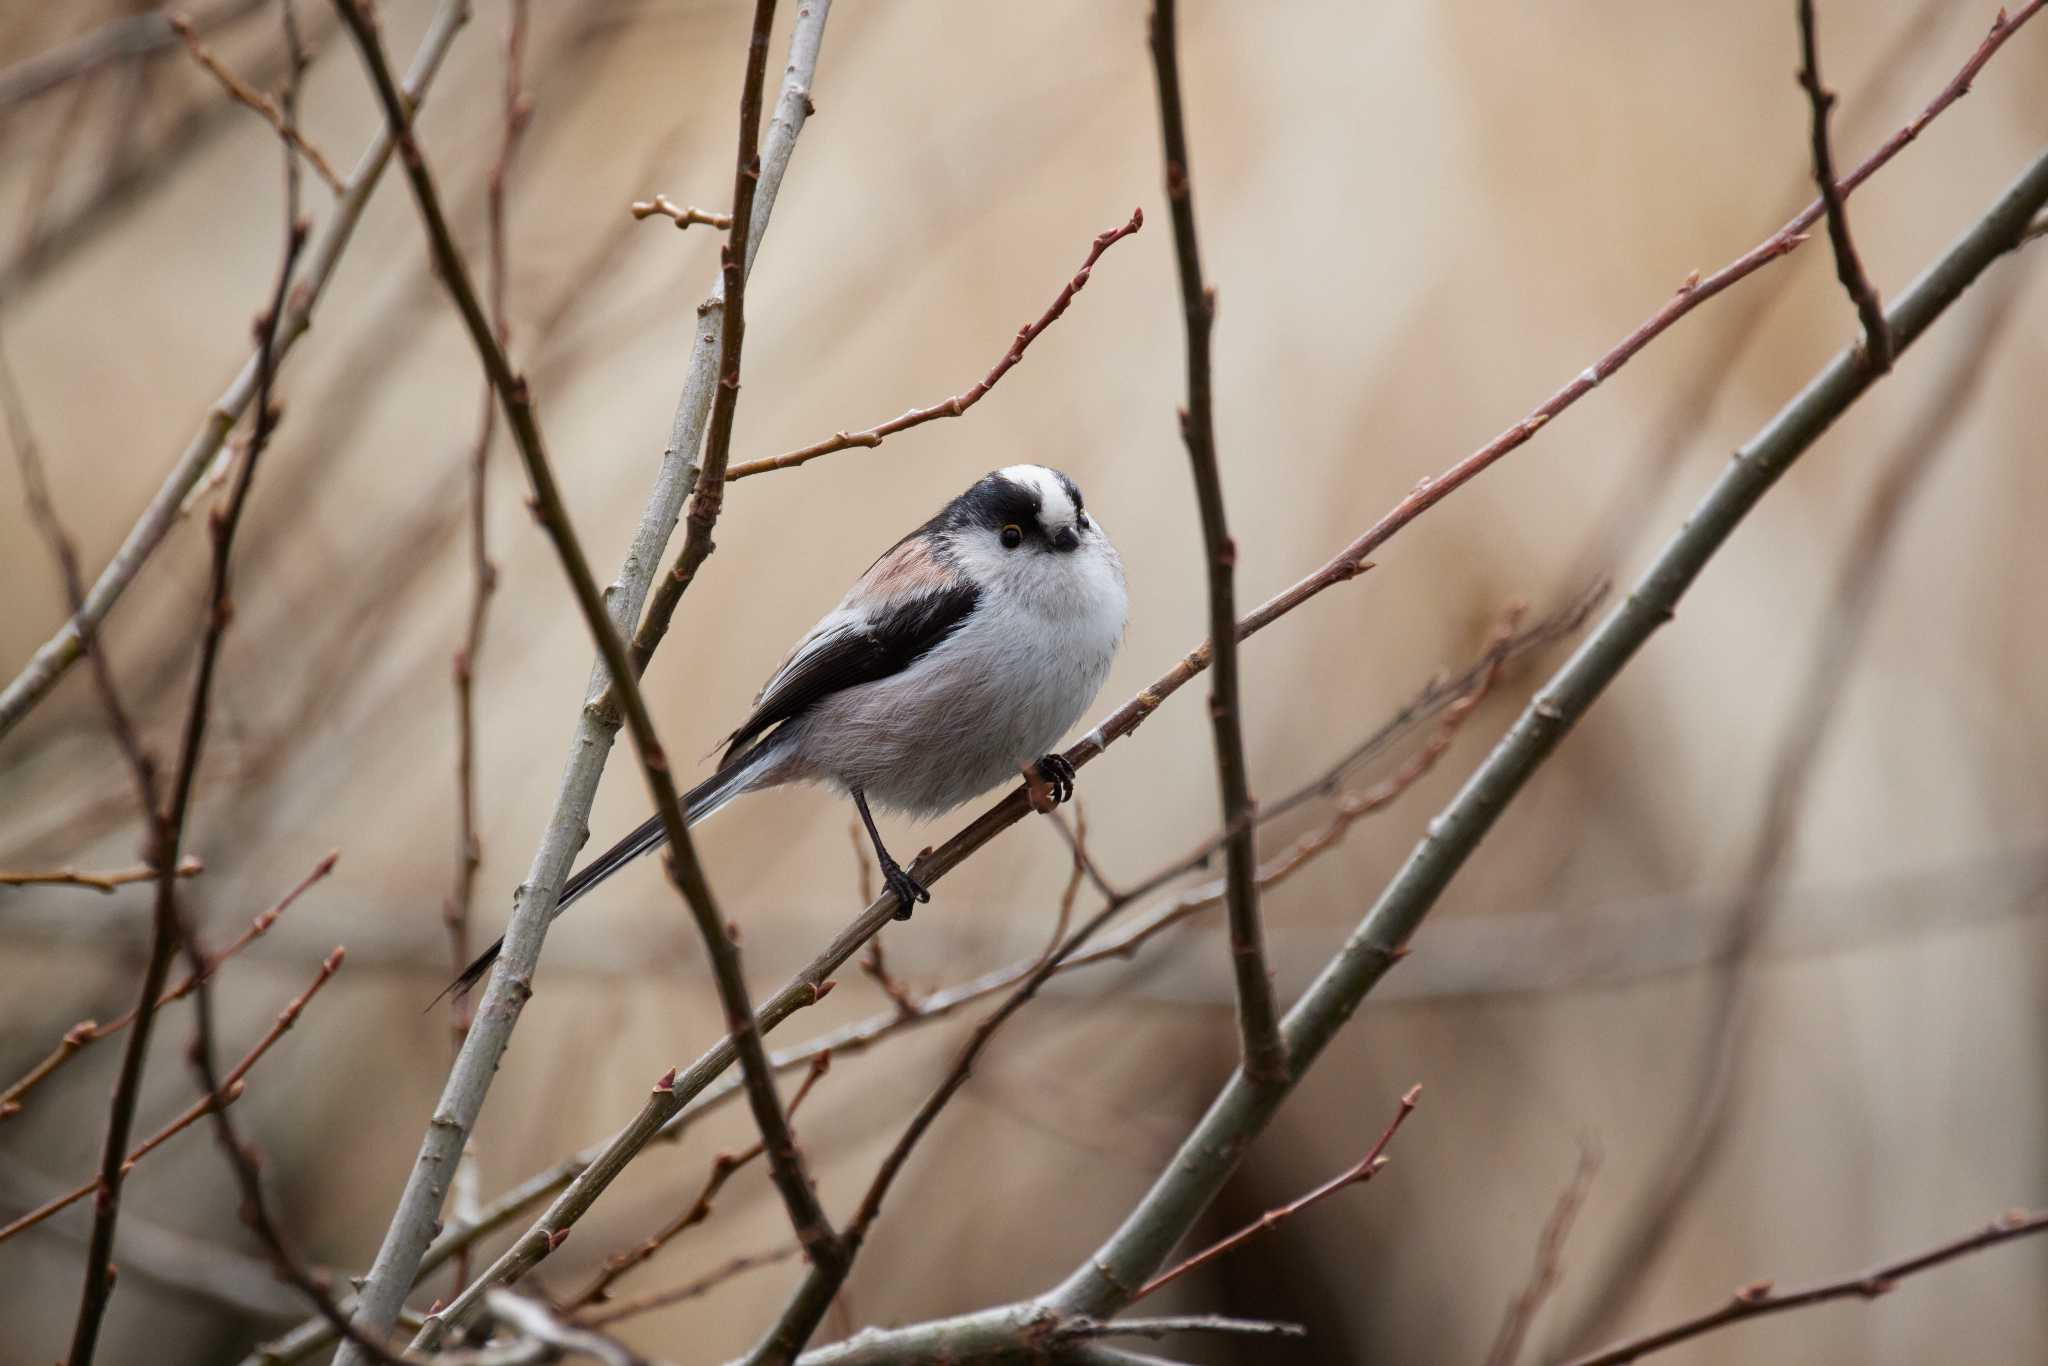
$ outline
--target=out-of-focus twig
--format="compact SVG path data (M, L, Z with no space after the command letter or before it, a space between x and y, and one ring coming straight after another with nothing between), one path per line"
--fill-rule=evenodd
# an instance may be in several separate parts
M1574 1175L1559 1198L1538 1239L1535 1261L1527 1281L1509 1304L1487 1359L1487 1366L1514 1366L1536 1315L1561 1278L1563 1246L1600 1166L1600 1150L1589 1140L1582 1140Z
M207 957L204 972L191 974L162 993L155 1003L159 1009L189 994L226 961L269 930L278 918L310 887L333 870L339 853L333 850L318 863L310 874L270 907L255 917L239 937ZM81 1021L66 1033L56 1048L19 1080L0 1093L0 1120L19 1112L25 1095L84 1048L116 1033L134 1021L138 1010L133 1007L103 1026L92 1020Z
M88 873L72 868L20 871L0 870L0 886L69 886L95 890L109 894L123 886L154 880L159 874L145 865L106 873ZM204 872L204 862L195 855L181 857L174 874L181 878L191 878Z
M621 1300L611 1304L602 1312L581 1314L577 1321L593 1328L606 1326L704 1295L746 1272L785 1261L797 1255L801 1250L795 1243L778 1249L734 1256L712 1271L674 1288L629 1300Z
M1978 1251L2048 1231L2048 1211L2015 1211L2008 1213L1976 1232L1862 1273L1800 1289L1777 1291L1769 1280L1741 1287L1725 1305L1686 1321L1571 1360L1568 1366L1621 1366L1668 1347L1737 1322L1841 1299L1873 1300L1890 1292L1900 1280Z
M174 46L180 41L169 6L111 21L0 71L0 110L35 98L70 81L89 76L111 64L151 56ZM203 34L228 25L260 9L269 0L223 0L189 21L193 30Z
M218 1078L218 1085L125 1154L120 1165L124 1174L155 1149L212 1113L235 1103L245 1092L244 1079L252 1068L295 1022L298 1015L340 966L344 955L339 947L324 960L311 984L287 1005L263 1036L229 1071ZM67 1207L103 1189L103 1182L98 1177L21 1215L0 1228L0 1242L38 1224Z
M195 61L217 81L230 98L257 113L314 171L337 197L345 192L346 184L318 148L305 137L294 121L285 118L277 101L250 86L202 42L193 21L183 14L173 13L167 22Z
M68 667L82 656L84 637L104 619L177 520L186 492L201 478L256 395L261 357L253 353L224 393L210 407L199 428L120 547L59 631L37 650L23 670L0 691L0 741L47 694ZM318 238L309 248L306 271L294 290L275 335L275 360L279 365L311 324L314 308L348 244L377 181L388 162L393 144L388 132L379 133L360 157ZM468 0L441 0L403 83L409 107L419 108L456 33L468 16Z

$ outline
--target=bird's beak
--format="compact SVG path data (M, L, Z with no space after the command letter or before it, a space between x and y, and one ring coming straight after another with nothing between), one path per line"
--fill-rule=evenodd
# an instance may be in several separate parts
M1061 552L1071 552L1079 546L1079 535L1073 527L1065 527L1058 531L1051 539L1052 548Z

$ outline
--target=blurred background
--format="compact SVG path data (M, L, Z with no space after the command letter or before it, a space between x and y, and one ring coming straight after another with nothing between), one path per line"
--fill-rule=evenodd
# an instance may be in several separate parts
M1839 1274L1958 1235L2047 1192L2048 653L2041 638L2045 288L2026 252L1999 264L1776 490L1482 847L1388 979L1250 1154L1198 1236L1212 1239L1357 1161L1411 1083L1425 1091L1386 1172L1182 1282L1157 1305L1302 1321L1307 1346L1168 1341L1189 1362L1484 1361L1583 1153L1599 1161L1521 1360L1548 1360L1714 1306L1738 1284ZM1459 6L1190 4L1182 42L1204 263L1217 288L1218 438L1245 605L1311 571L1412 487L1527 413L1701 272L1761 241L1808 198L1808 125L1790 0ZM712 750L786 648L880 549L990 467L1035 460L1069 471L1124 553L1133 621L1099 718L1204 635L1198 519L1173 415L1185 381L1142 5L894 3L833 14L805 129L752 279L736 462L878 422L967 388L1136 204L1150 222L969 415L733 487L711 558L647 678L670 754ZM337 943L350 955L237 1105L291 1238L320 1265L357 1272L375 1251L450 1059L444 907L457 867L453 656L469 604L465 482L481 376L393 172L279 380L285 411L236 546L236 601L187 848L206 862L184 903L216 946L338 848L338 868L217 977L222 1054L239 1057ZM247 351L276 270L282 196L275 136L175 47L120 62L0 109L0 332L88 576L105 563ZM1306 784L1438 674L1470 663L1515 598L1541 619L1603 574L1634 576L1741 442L1855 332L1822 240L1708 303L1533 441L1389 544L1369 576L1323 595L1246 646L1247 746L1262 798ZM527 50L532 122L508 187L510 322L578 528L602 577L619 561L665 440L718 236L627 216L635 198L725 207L748 7L733 3L537 3ZM1002 1033L905 1173L822 1339L1015 1298L1063 1276L1144 1189L1236 1060L1226 945L1213 911L1119 963L1065 975ZM558 926L474 1145L485 1198L624 1123L658 1074L714 1041L720 1017L695 932L650 859ZM494 447L488 534L501 577L477 674L480 868L474 943L500 928L553 797L592 651L507 443ZM303 1317L267 1274L212 1136L191 1131L135 1168L102 1361L225 1362ZM1981 1253L1883 1298L1772 1318L1671 1351L1672 1363L2018 1361L2048 1356L2048 1244ZM1851 201L1862 257L1888 297L1956 236L2048 138L2048 28L2022 29L1961 102ZM798 969L859 906L849 807L822 791L753 797L699 834L758 996ZM26 1072L74 1023L127 1008L145 957L151 890L0 887L0 1082ZM83 668L0 741L0 868L126 868L140 861L131 787ZM1265 897L1282 999L1305 984L1568 643L1520 654L1431 774ZM883 936L892 970L920 995L1033 953L1050 930L1070 855L1036 819L1010 830ZM1214 832L1219 812L1201 690L1189 687L1080 780L1091 850L1110 878L1133 882ZM1821 7L1839 165L1851 166L1941 89L1992 21L1991 5L1878 0ZM973 1010L838 1062L798 1123L829 1208L845 1212L973 1025ZM152 746L169 756L188 698L205 590L204 501L110 615L104 645ZM420 124L461 237L482 270L485 184L500 141L506 4L480 0ZM85 1051L0 1126L0 1216L92 1175L120 1042ZM714 1153L749 1141L745 1114L727 1109L637 1163L530 1284L561 1293L693 1199ZM0 1360L51 1361L68 1339L88 1218L85 1204L0 1246ZM0 672L11 678L65 617L65 594L10 462L0 465ZM749 1345L799 1274L785 1261L618 1328L645 1351L712 1362ZM620 1289L653 1292L789 1239L763 1170L747 1168L700 1227ZM331 10L308 2L304 130L344 170L381 122ZM84 0L0 17L0 63L22 61L137 8ZM186 1006L161 1020L137 1124L147 1134L193 1098ZM206 41L257 86L282 72L273 7L227 3ZM618 749L590 825L600 848L646 815L646 791ZM889 1005L850 964L832 998L783 1027L786 1044ZM378 6L395 62L417 45L428 3ZM1330 820L1318 798L1265 828L1269 857ZM974 813L885 827L898 849L939 843ZM1425 727L1348 780L1367 787L1427 740Z

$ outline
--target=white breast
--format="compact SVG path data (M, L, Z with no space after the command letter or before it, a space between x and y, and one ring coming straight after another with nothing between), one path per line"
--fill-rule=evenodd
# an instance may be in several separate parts
M1127 598L1120 560L1099 527L1081 548L1068 554L967 549L961 567L983 590L977 609L960 629L902 673L832 695L795 723L803 728L802 746L818 776L843 787L860 786L873 801L919 815L936 815L1017 776L1021 766L1052 750L1092 702L1105 679L1125 630Z

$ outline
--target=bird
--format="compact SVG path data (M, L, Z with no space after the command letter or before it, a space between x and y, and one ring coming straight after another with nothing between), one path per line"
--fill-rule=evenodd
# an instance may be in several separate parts
M983 476L877 558L784 659L757 695L752 711L727 738L715 773L681 797L685 823L694 827L743 794L792 783L822 783L852 798L903 920L931 894L889 854L870 804L921 818L935 817L1027 770L1041 779L1055 804L1072 797L1075 770L1053 747L1081 716L1104 682L1127 628L1128 598L1122 560L1071 477L1048 466L1020 463ZM638 856L664 846L667 834L657 813L572 876L556 903L557 915ZM466 993L488 973L504 945L501 937L443 992Z

